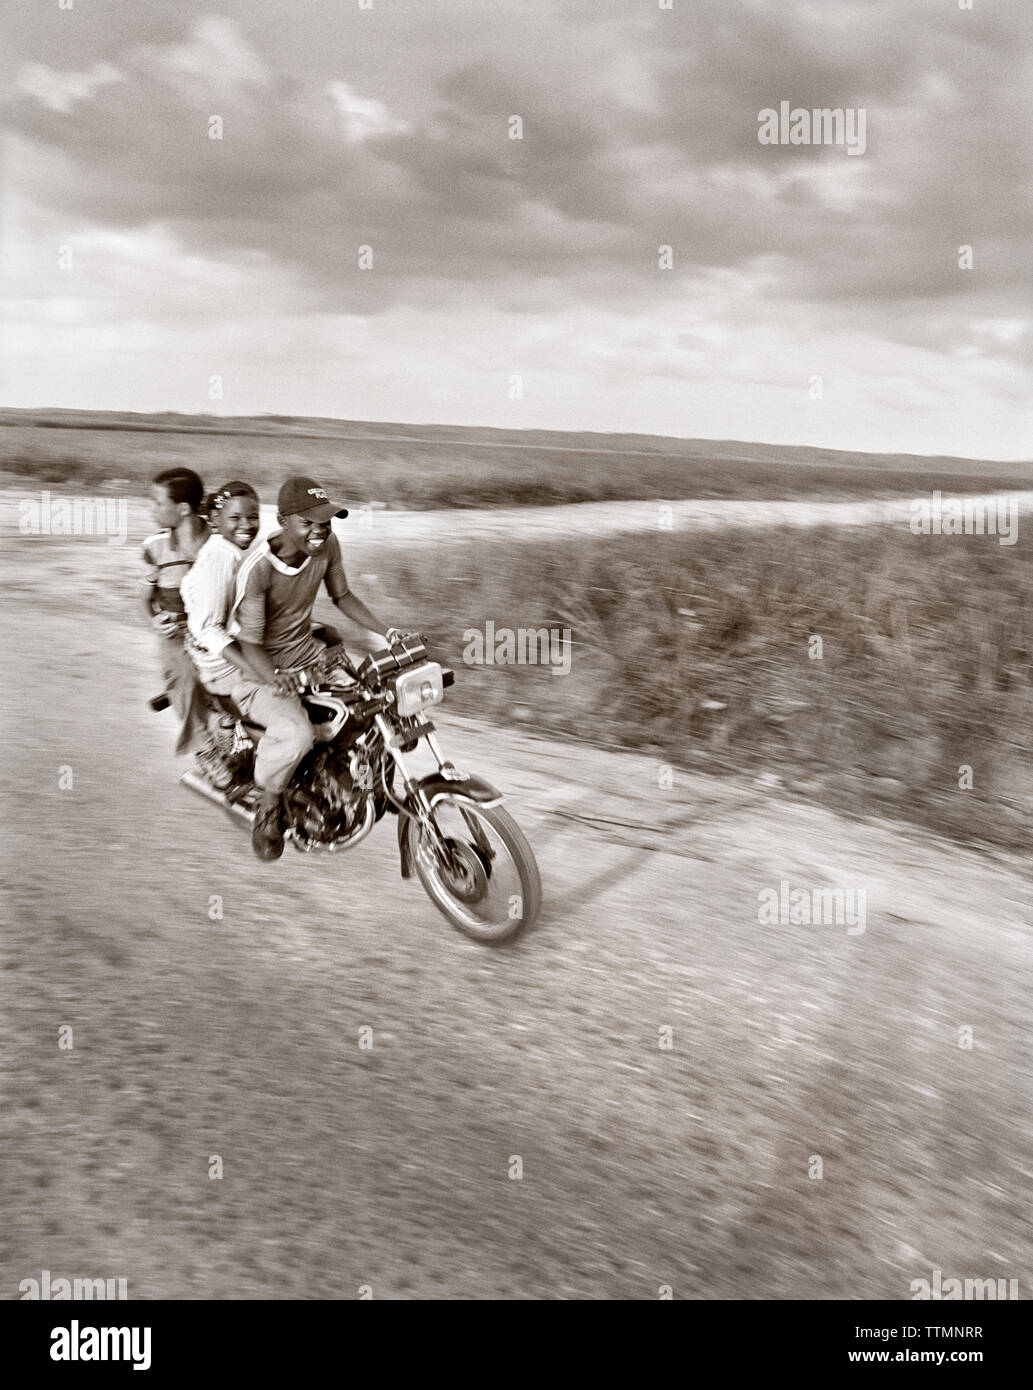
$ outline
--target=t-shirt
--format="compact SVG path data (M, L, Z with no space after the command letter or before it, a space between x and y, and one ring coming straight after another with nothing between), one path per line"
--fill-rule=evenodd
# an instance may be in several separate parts
M246 554L238 572L232 631L243 641L262 646L279 669L289 669L312 664L326 649L311 633L311 614L320 586L324 582L331 599L343 598L349 591L339 540L331 531L320 556L307 556L297 568L289 567L271 550L268 537Z
M144 541L142 551L147 583L155 587L155 595L161 610L170 612L183 613L183 606L179 586L193 564L193 557L188 555L177 547L172 530L167 528Z

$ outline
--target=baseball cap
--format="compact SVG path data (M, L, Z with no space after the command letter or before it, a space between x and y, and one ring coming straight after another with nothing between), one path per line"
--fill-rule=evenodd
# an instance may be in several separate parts
M300 515L317 522L327 522L335 517L343 518L348 516L348 510L331 501L324 489L311 478L300 476L294 476L287 479L281 487L278 496L278 512L281 516Z

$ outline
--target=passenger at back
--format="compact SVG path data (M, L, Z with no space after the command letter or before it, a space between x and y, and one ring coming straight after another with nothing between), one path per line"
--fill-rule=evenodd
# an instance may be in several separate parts
M150 702L156 710L172 705L181 723L175 751L180 752L199 743L204 733L206 706L193 666L183 647L186 624L181 585L210 536L210 529L201 511L204 495L202 479L189 468L171 468L155 476L149 490L154 507L154 520L161 529L143 543L142 552L145 569L144 609L156 636L163 691Z

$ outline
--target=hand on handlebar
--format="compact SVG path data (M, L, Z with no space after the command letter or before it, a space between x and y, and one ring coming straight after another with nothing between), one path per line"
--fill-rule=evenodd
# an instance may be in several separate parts
M289 697L300 693L305 687L303 671L283 671L277 670L271 683L274 692L281 697Z

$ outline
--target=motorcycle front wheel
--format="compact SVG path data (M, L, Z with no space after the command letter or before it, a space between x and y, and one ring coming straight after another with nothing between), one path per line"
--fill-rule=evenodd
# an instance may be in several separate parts
M408 822L409 852L420 881L427 894L454 927L479 943L495 945L512 942L535 922L541 905L541 883L537 864L525 836L508 812L500 807L484 807L464 797L445 796L434 808L434 819L441 836L437 842L414 818Z

